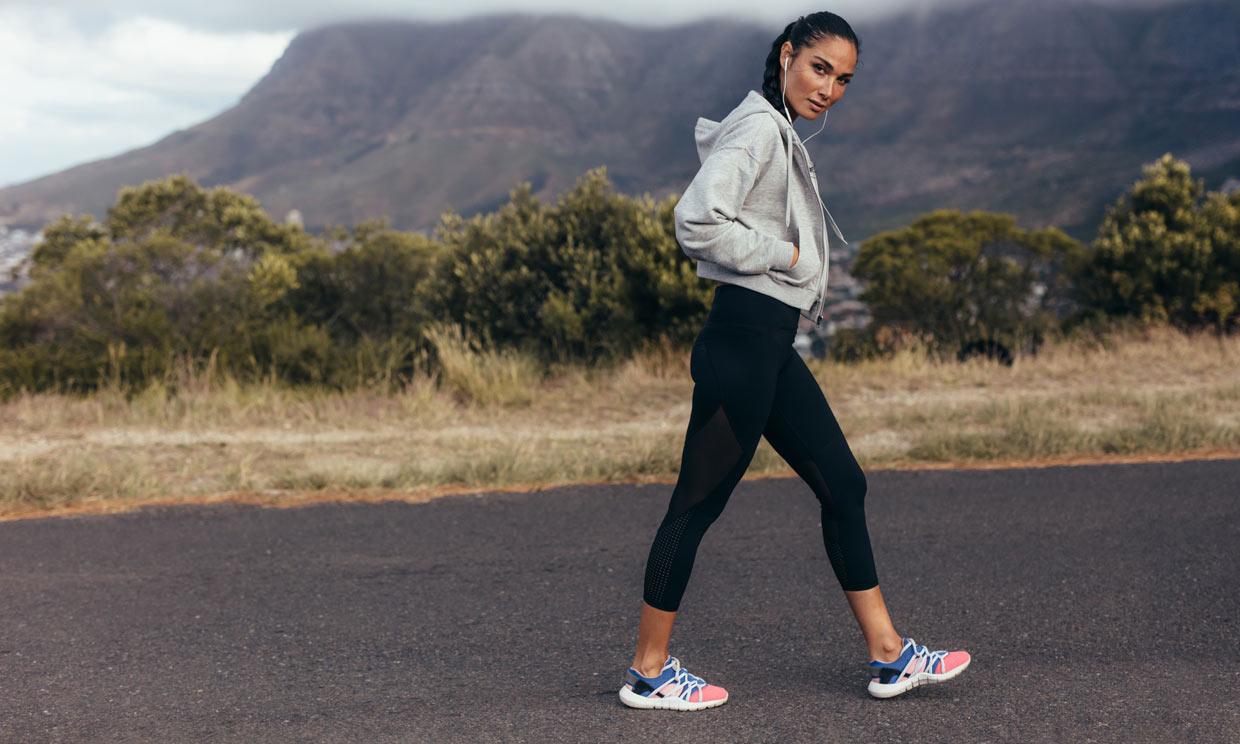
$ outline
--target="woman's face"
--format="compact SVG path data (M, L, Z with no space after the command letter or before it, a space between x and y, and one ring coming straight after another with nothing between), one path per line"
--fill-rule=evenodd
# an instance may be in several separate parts
M827 36L815 40L810 46L802 48L793 56L791 41L785 41L781 51L781 86L786 85L784 94L788 108L794 119L799 116L809 120L815 120L842 98L853 75L857 61L856 49L851 42L836 36ZM788 60L786 82L784 78L783 60Z

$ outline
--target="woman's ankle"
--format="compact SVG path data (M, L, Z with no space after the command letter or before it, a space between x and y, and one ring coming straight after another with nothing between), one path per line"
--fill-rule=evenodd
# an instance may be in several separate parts
M661 657L654 656L645 658L635 657L631 664L632 668L636 669L639 674L646 677L656 677L661 672L668 656L665 652Z
M903 647L903 638L898 635L884 639L875 646L871 646L868 651L871 659L885 662L893 661L898 658Z

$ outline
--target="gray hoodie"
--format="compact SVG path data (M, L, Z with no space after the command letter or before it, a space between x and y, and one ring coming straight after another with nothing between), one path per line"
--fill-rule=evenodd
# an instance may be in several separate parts
M819 195L815 170L803 143L786 116L774 108L758 91L753 90L720 122L698 118L694 137L702 165L674 208L675 235L684 253L697 262L697 276L747 287L792 305L817 326L821 324L829 262L827 221L840 240L847 243ZM799 250L798 262L791 269L794 242Z

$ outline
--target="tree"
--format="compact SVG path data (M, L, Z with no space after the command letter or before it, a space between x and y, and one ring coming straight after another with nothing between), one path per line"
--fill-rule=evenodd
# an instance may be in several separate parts
M923 215L906 228L882 233L862 243L851 273L868 283L861 298L870 305L875 327L887 326L903 334L910 334L939 353L968 353L972 350L1002 357L1019 348L1034 349L1069 304L1065 269L1084 248L1055 227L1028 231L1016 227L1012 215L942 210Z
M268 252L296 254L310 247L312 240L298 225L273 222L254 197L222 187L205 189L184 174L177 174L120 189L116 203L108 209L106 223L112 241L137 241L157 233L165 234L204 250L222 254L237 251L252 260Z
M443 217L437 233L445 247L431 292L443 318L461 324L468 332L496 346L522 347L548 360L619 358L648 340L664 335L680 342L689 339L709 306L709 286L696 277L692 264L676 244L672 227L672 199L658 203L646 196L635 198L615 193L602 166L586 173L549 208L533 196L530 184L524 181L510 192L510 200L499 211L465 220L450 212Z
M1183 328L1213 327L1220 331L1235 329L1240 295L1240 194L1209 193L1202 204L1204 182L1192 179L1189 165L1168 153L1143 167L1143 177L1109 207L1078 278L1081 303L1089 315L1108 317L1134 317L1145 322L1169 322Z
M325 334L300 322L291 312L285 297L298 286L297 269L318 243L298 227L274 224L251 197L219 188L206 190L181 175L122 189L102 225L87 216L64 217L51 224L31 256L31 283L0 305L0 381L35 389L50 385L90 389L108 373L137 386L168 371L175 358L202 361L216 354L221 367L241 376L272 371L289 380L321 380L323 363L329 357Z
M42 231L42 237L26 259L29 265L28 275L34 280L61 265L72 249L81 244L91 243L98 247L104 247L109 241L108 231L90 215L70 215L66 214L45 226Z
M385 218L365 221L351 228L333 227L327 231L342 248L335 255L323 250L308 260L300 273L301 286L290 297L297 314L307 321L323 326L339 343L350 344L364 337L377 340L419 338L423 327L433 319L433 308L428 306L425 290L441 247L425 235L394 230Z

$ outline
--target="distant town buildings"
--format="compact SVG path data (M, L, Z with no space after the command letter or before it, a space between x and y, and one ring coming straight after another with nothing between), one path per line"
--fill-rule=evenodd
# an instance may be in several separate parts
M0 294L13 292L20 288L24 278L19 275L19 266L41 237L42 232L32 233L23 229L12 229L0 223Z
M859 299L863 289L862 284L849 273L848 269L855 254L836 253L832 250L827 289L825 310L821 327L817 327L808 320L802 319L800 331L794 345L802 356L820 358L826 355L832 337L840 330L847 328L857 329L866 327L871 321L870 309Z

